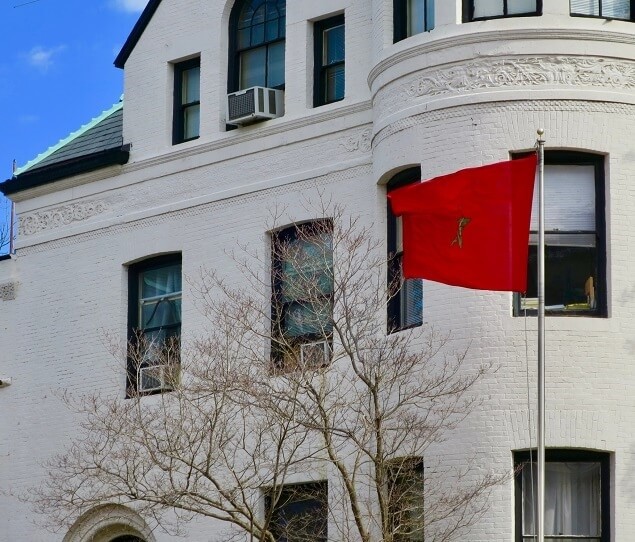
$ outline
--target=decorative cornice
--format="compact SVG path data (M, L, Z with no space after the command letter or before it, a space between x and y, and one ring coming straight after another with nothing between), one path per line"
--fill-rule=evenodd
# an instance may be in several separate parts
M75 222L82 221L107 211L107 205L101 201L86 201L67 205L44 211L40 211L28 214L24 214L19 217L19 236L26 236L32 235L42 231L52 229Z
M635 34L603 30L575 29L562 29L527 28L523 29L497 30L481 31L449 36L420 44L397 52L387 57L374 66L369 73L368 82L370 89L375 84L375 80L384 72L391 67L412 58L453 48L491 42L508 42L528 40L559 40L580 42L581 41L594 41L619 44L635 45Z
M410 104L414 98L466 93L491 89L515 89L528 87L563 88L574 88L588 87L624 90L635 90L635 61L621 61L597 57L541 56L526 57L490 58L458 63L434 70L425 70L415 77L401 84L397 88L385 87L377 96L375 102L378 117L382 118L395 112Z

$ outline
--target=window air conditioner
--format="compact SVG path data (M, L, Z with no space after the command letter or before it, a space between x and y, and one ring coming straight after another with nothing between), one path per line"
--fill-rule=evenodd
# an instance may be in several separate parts
M330 349L328 341L320 341L318 342L308 343L300 345L300 360L303 367L322 367L326 365L330 362Z
M284 91L256 86L243 90L228 94L227 99L227 124L242 125L249 124L260 120L281 117L284 113Z
M155 365L139 368L138 388L140 392L145 392L171 389L170 381L169 379L174 376L174 366L165 365Z

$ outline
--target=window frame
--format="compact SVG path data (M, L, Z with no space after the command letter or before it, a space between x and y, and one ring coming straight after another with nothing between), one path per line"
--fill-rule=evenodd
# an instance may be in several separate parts
M608 293L606 261L606 216L605 199L606 191L604 155L585 152L573 151L547 150L545 154L545 165L585 165L594 167L595 181L595 227L597 280L595 286L596 308L592 310L587 309L575 310L550 310L544 312L548 316L562 316L608 318ZM527 315L537 316L537 309L521 309L521 294L514 293L513 312L516 317ZM526 155L526 153L514 155L515 159ZM551 233L546 231L544 235ZM531 233L535 233L532 229Z
M273 507L271 493L277 489L270 489L265 492L265 514L268 520L268 529L277 541L282 541L287 542L287 538L281 535L278 516L284 506L296 504L300 502L307 502L320 505L320 500L323 500L324 508L324 515L318 519L320 524L323 524L324 530L323 536L318 537L316 532L316 537L313 542L328 542L328 483L325 479L321 481L287 484L277 487L280 492L276 503ZM319 498L309 498L296 501L291 500L281 503L286 493L295 491L299 488L307 488L307 495L312 491L319 493ZM308 510L312 511L316 509L309 506Z
M145 391L139 390L138 373L141 366L134 358L132 351L138 347L139 336L145 332L139 326L140 277L143 273L179 264L182 279L182 254L179 252L148 258L128 266L128 352L127 361L126 398L137 396L150 395L167 392L168 388ZM178 329L178 337L180 351L180 342L182 326L182 317L178 324L170 324L170 329ZM182 288L180 292L180 299L182 302ZM180 365L180 359L174 363Z
M346 32L345 17L343 13L326 19L319 20L314 23L314 81L313 106L318 107L343 100L346 95L346 54L344 46L344 59L328 64L323 64L324 40L324 33L328 30L342 26L344 34L344 44L346 41ZM338 67L342 66L344 70L344 93L341 98L329 100L326 95L326 91L327 81L326 76L329 69Z
M600 14L599 15L580 13L573 13L571 3L570 1L570 15L573 17L594 18L597 19L612 20L630 22L635 22L635 0L629 0L630 8L630 18L622 18L607 16L602 15L602 4L603 0L598 0L599 4L598 6Z
M393 0L393 44L410 37L433 30L435 22L434 17L436 5L434 0L423 0L425 17L424 26L424 31L413 34L409 34L408 29L409 29L408 4L409 0ZM432 18L427 16L432 12Z
M404 283L401 279L401 260L403 256L403 250L399 251L397 246L398 224L398 218L392 212L389 200L387 204L387 278L388 292L396 282L398 277L401 285L398 291L388 299L387 308L387 330L388 334L421 326L423 322L423 308L417 322L407 325L403 322L402 313L404 309L403 288ZM421 166L414 166L400 171L390 179L386 185L386 193L390 193L391 191L413 183L419 182L421 178ZM423 284L421 279L407 279L419 281ZM423 292L421 295L423 304Z
M463 23L482 21L496 19L521 17L542 16L542 0L536 0L536 10L532 12L521 13L517 14L504 14L508 9L508 0L503 0L503 14L491 16L474 18L474 0L463 0Z
M285 262L281 257L278 247L280 243L292 243L299 239L298 234L299 230L308 230L312 228L317 228L317 233L330 232L331 250L331 269L326 269L333 281L333 257L332 246L333 224L331 219L317 219L300 223L292 224L271 233L271 357L274 369L283 370L289 370L293 368L285 365L285 348L276 340L287 330L284 321L288 310L288 306L299 301L308 301L298 297L291 301L281 301L283 286L283 267ZM332 352L332 331L326 334L316 333L309 333L280 340L291 347L294 353L298 354L295 350L300 349L302 345L323 341L327 342L329 352ZM331 291L323 296L325 303L329 306L331 320L333 312L333 287Z
M568 448L545 449L545 463L552 462L581 462L600 463L600 485L601 531L600 542L611 542L611 454L607 452ZM523 467L531 461L536 463L537 459L536 450L513 451L515 477L514 482L514 507L515 529L515 542L523 542L523 525L522 521L523 493L522 475ZM549 536L544 539L557 541L558 537ZM571 537L567 535L558 535L564 538Z
M229 19L228 71L227 88L228 93L244 90L240 83L241 55L246 52L255 50L259 48L265 48L268 59L269 49L270 46L281 42L284 44L285 54L285 59L283 69L283 80L286 70L286 0L285 3L285 9L284 24L282 27L284 31L281 37L280 32L277 38L254 45L242 48L238 47L238 27L240 14L245 6L251 2L256 2L265 3L270 0L237 0L232 8ZM264 87L281 90L285 90L285 80L282 84L268 87L268 62L265 62L265 71L266 71Z
M196 57L185 61L174 64L174 89L173 96L174 100L173 111L173 145L195 140L200 137L200 57ZM195 68L199 68L199 99L192 102L183 103L183 95L182 91L183 85L183 77L186 72ZM187 109L199 106L199 129L196 136L185 138L185 116Z

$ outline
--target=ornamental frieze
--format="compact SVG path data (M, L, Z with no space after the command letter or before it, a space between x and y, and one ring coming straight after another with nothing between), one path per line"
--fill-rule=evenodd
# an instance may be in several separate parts
M56 208L45 211L40 211L19 216L19 236L29 236L47 230L53 229L76 222L85 220L102 213L107 210L106 204L100 201L89 201L87 202L77 203Z
M482 59L426 72L402 85L396 90L389 87L379 93L376 100L376 104L380 110L380 116L384 116L399 110L413 98L465 93L479 90L521 87L591 87L611 89L635 89L635 63L601 58L577 57L524 57L526 58Z
M357 134L344 139L339 145L342 145L347 152L353 152L357 151L366 152L370 152L371 148L371 137L372 133L370 129L367 129Z

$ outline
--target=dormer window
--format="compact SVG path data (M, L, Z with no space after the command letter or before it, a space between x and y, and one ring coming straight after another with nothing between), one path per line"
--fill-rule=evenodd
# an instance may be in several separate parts
M257 86L279 89L283 89L285 82L285 50L286 0L237 0L230 17L230 50L228 82L228 90L231 92Z

